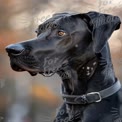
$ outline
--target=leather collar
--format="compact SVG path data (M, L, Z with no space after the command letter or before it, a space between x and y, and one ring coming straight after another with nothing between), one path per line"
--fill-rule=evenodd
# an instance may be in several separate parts
M101 102L103 99L113 95L114 94L120 90L121 86L121 84L119 80L117 80L113 85L101 91L97 92L92 92L82 95L69 95L62 93L62 96L65 102L65 103L70 104L80 104L82 105L89 104L97 102Z

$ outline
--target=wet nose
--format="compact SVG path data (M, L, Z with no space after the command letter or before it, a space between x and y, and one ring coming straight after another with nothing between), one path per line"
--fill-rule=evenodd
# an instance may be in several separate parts
M23 50L24 52L24 47L22 45L18 44L10 44L12 45L8 45L6 48L6 50L9 54L14 55L18 55L22 54Z

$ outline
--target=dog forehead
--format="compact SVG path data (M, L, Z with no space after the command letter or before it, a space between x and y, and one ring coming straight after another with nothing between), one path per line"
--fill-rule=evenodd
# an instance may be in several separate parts
M40 25L38 26L38 30L44 30L50 28L54 28L63 29L70 30L70 31L75 27L79 26L80 25L81 27L81 23L83 27L84 26L84 22L82 22L82 19L76 15L79 15L79 13L73 13L69 12L71 13L59 13L53 14L53 16Z
M71 27L76 26L79 24L77 23L79 23L83 20L81 18L77 16L79 14L77 13L56 13L58 14L54 14L52 18L54 19L54 23L56 23L58 25L68 27L66 26L70 27L73 26Z

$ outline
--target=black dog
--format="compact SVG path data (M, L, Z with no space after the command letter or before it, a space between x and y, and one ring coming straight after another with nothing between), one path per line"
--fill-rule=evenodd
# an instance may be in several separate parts
M37 37L33 39L19 43L10 45L6 47L9 57L10 55L11 67L16 71L27 71L33 76L38 73L42 74L46 76L52 75L57 72L61 77L63 82L62 85L62 96L64 100L64 103L57 114L55 122L112 122L118 122L121 118L120 113L121 115L120 107L121 101L120 97L121 87L120 82L116 79L111 60L108 43L107 41L111 35L113 31L119 29L120 25L120 20L117 16L113 16L105 14L94 12L90 12L85 14L69 13L62 13L56 14L51 18L39 26L37 30Z

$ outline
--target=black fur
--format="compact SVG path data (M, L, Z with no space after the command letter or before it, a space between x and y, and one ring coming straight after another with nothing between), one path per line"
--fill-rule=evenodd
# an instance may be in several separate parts
M90 12L85 14L73 13L63 13L55 14L52 18L48 20L38 27L37 31L37 38L32 39L27 41L8 46L6 49L9 54L11 61L11 65L14 70L19 71L27 71L31 73L31 75L35 75L39 72L42 74L47 73L50 68L55 69L50 73L58 73L62 80L63 81L62 86L67 94L77 95L81 95L90 92L96 92L104 89L110 86L115 83L116 79L112 64L111 59L108 42L107 41L113 32L115 30L119 29L120 23L120 19L115 16L94 12ZM119 112L116 114L120 117L121 112L120 109L121 102L120 97L120 90L119 92L105 99L100 102L86 105L71 105L64 103L57 114L55 122L62 122L64 121L69 122L73 121L74 122L113 122L120 118L116 118L115 114L111 113L114 111L111 109L115 109ZM90 62L94 57L97 63L97 67L95 68L95 72L88 79L82 71L83 66L87 66L88 62ZM47 56L49 61L49 59L53 59L54 62L45 69L45 59ZM64 36L57 35L57 33L62 30L66 33ZM21 50L16 51L21 45ZM25 51L22 52L22 46ZM12 47L14 47L14 51L13 52ZM65 74L65 79L63 75L61 74ZM54 60L57 58L56 62Z

